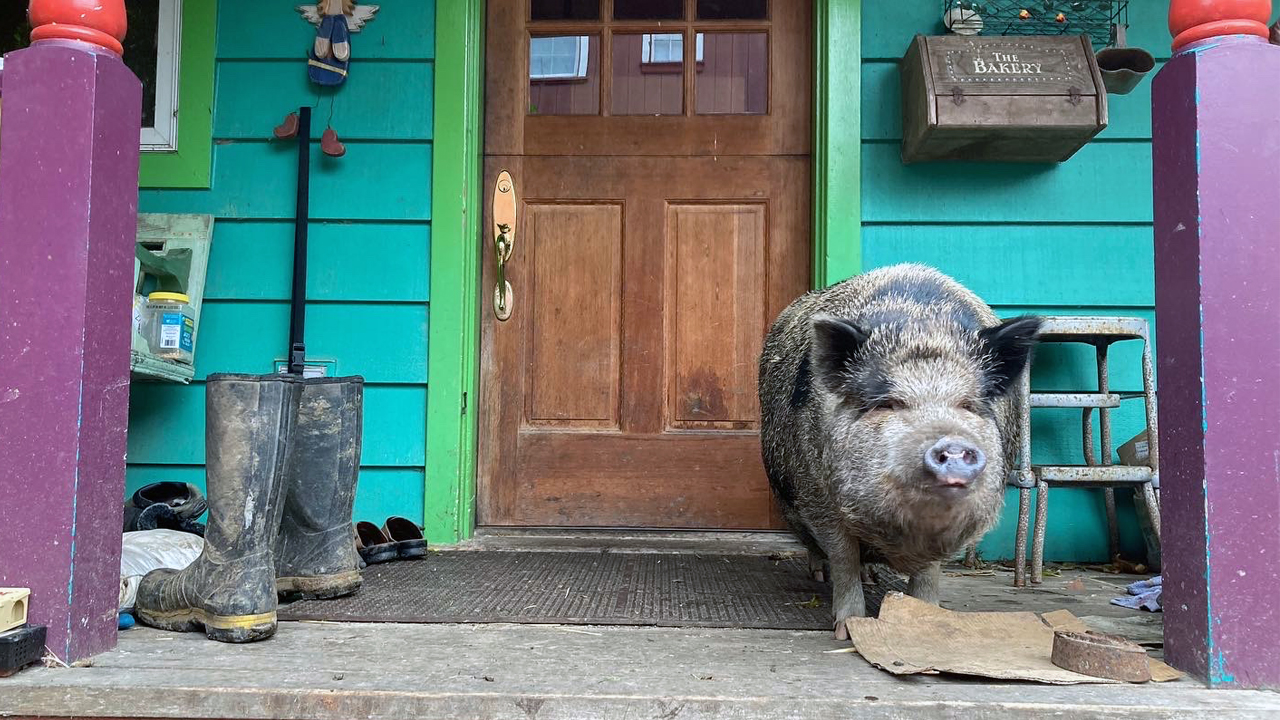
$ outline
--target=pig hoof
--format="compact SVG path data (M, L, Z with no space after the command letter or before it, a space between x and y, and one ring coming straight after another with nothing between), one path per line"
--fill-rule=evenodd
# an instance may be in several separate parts
M834 636L837 641L845 641L849 640L848 630L844 620L837 622L834 629Z
M812 577L817 582L821 583L825 582L828 575L828 565L825 559L819 559L810 553L808 567Z

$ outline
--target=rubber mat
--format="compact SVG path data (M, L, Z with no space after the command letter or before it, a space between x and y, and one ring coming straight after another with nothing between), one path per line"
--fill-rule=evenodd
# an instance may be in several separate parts
M804 558L733 555L500 551L430 552L426 558L373 565L363 570L364 586L353 596L323 601L301 601L280 607L280 620L317 620L363 622L448 623L534 623L830 630L832 623L829 587L810 578Z

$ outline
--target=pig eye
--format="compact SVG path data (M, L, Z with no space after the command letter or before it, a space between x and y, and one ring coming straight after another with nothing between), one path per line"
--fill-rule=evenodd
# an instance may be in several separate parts
M904 404L897 400L890 398L880 398L871 403L869 410L878 411L898 411L905 408Z
M961 409L967 412L975 414L982 414L984 408L980 403L973 401L969 401L961 404Z

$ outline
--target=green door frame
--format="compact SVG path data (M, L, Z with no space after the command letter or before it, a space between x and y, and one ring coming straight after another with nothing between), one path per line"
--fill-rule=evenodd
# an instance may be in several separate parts
M430 255L431 302L429 324L426 477L424 518L426 534L431 542L446 543L470 538L475 528L476 400L478 396L479 244L481 211L484 50L484 0L437 0L432 187L432 239ZM813 271L814 285L822 287L861 271L861 188L861 0L815 0L814 12Z
M816 287L824 287L861 272L861 57L861 36L862 0L816 0L814 7L814 86L812 227L813 281Z

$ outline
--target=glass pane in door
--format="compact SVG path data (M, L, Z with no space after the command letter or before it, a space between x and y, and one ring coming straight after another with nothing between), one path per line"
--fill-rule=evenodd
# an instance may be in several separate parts
M612 114L617 115L679 115L683 113L683 95L684 35L677 33L645 33L641 34L616 34L613 38L613 61Z
M701 114L766 114L768 109L769 60L768 55L768 34L764 32L725 33L699 33L698 38L704 47L704 59L696 67L696 113Z
M531 0L531 20L600 20L600 0Z
M684 0L614 0L614 11L613 15L615 20L680 20L684 18Z
M767 19L768 0L697 0L697 19L702 20L762 20Z
M598 115L600 110L599 90L600 44L598 36L578 35L534 37L530 39L529 70L529 115Z

